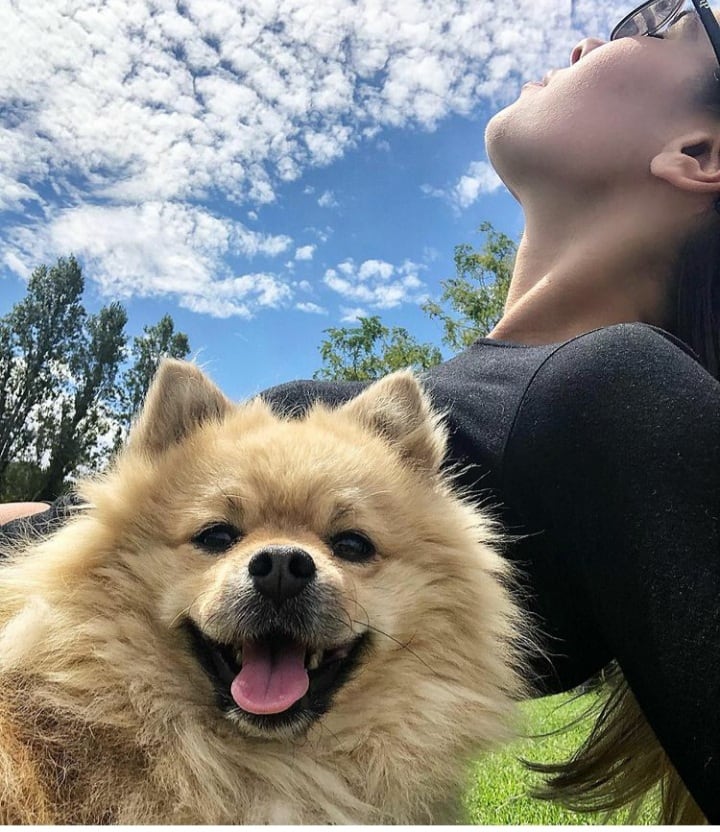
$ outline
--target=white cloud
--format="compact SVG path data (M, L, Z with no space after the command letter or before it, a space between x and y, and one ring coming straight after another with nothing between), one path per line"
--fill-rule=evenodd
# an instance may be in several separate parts
M42 203L40 196L31 188L22 182L18 181L11 177L0 171L0 211L22 211L27 203L35 202Z
M333 208L338 206L338 203L336 199L332 190L325 190L318 199L317 203L320 207L329 208Z
M71 7L45 0L5 7L6 40L0 73L3 89L14 91L9 103L10 174L52 175L61 184L66 170L85 177L87 190L131 198L169 199L202 194L215 185L237 198L272 199L274 179L293 179L308 165L326 164L355 143L361 131L372 133L387 124L433 126L450 113L467 113L483 98L506 98L516 92L519 76L532 77L562 59L574 36L569 3L541 0L510 2L449 0L441 2L376 0L273 0L252 4L221 0L187 0L182 4L147 4L129 0L75 0ZM581 16L598 15L591 0L580 0Z
M251 231L241 224L214 216L202 208L172 203L148 203L141 206L82 206L56 213L47 223L15 229L5 254L8 265L27 271L38 262L50 261L71 250L87 265L102 294L117 297L175 295L182 306L222 317L233 314L248 317L261 307L276 306L289 299L292 290L275 277L264 273L230 277L224 258L241 256L249 258L259 254L273 255L286 250L291 242L289 238Z
M502 185L502 181L489 163L485 161L472 161L468 167L466 173L461 176L455 184L447 188L437 188L427 184L421 185L421 191L428 196L438 197L448 201L457 212L469 207L483 194L491 193L499 189Z
M341 307L341 317L340 319L342 323L357 323L359 318L369 316L367 311L361 307L348 308L346 307Z
M376 278L380 280L386 280L390 278L395 271L395 267L391 264L380 260L366 260L360 266L357 273L360 280L364 281L369 279Z
M459 180L451 190L451 198L454 204L460 209L465 209L474 203L481 194L490 193L502 187L502 182L490 164L484 161L474 161L469 166L467 171Z
M408 260L398 266L378 260L366 260L358 266L351 258L338 264L335 268L327 269L323 277L324 284L347 301L358 302L377 309L393 308L405 303L418 303L428 297L424 286L417 273L426 267Z
M197 206L213 195L219 204L241 203L252 220L259 206L273 201L279 184L299 178L310 167L328 164L362 141L372 141L386 127L431 129L450 114L468 114L482 104L504 102L516 93L520 79L537 78L549 67L567 62L567 45L577 39L580 26L603 33L619 3L598 9L595 0L560 3L555 0L474 0L402 0L264 0L252 3L217 0L139 2L135 0L73 0L71 4L36 0L3 4L4 39L0 86L4 90L0 211L12 211L0 227L6 265L15 269L31 233L52 248L59 240L72 240L97 263L100 284L115 281L126 292L178 291L167 266L185 273L187 281L225 279L232 252L278 254L289 246L280 235L258 236L233 224L231 206L222 217L206 215ZM170 232L141 222L147 204L170 216L172 229L190 222L193 232L180 234L180 247L173 253ZM457 205L468 205L487 184L482 171L469 172L454 188ZM328 189L317 198L321 207L337 207L335 195ZM101 217L107 226L88 225L90 216Z
M295 254L295 260L300 261L309 261L313 259L313 256L316 249L315 245L310 244L303 246L297 248Z
M310 302L301 302L297 303L295 308L301 311L314 314L327 315L329 310L317 304Z
M292 289L275 275L260 273L244 275L194 286L188 291L180 292L178 299L180 305L193 311L221 318L236 316L244 318L253 317L261 308L277 308L285 305L292 299Z

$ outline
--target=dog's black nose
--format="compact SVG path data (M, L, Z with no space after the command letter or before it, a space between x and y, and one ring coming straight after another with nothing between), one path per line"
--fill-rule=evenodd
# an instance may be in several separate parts
M315 563L308 553L301 549L287 546L270 546L255 554L248 564L248 572L252 576L254 586L259 593L278 605L300 593L314 578L316 571Z

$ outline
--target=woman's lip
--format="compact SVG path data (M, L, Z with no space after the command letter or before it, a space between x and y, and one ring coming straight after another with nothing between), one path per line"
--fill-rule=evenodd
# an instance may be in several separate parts
M544 83L533 81L529 82L528 82L523 85L523 89L527 87L543 87Z

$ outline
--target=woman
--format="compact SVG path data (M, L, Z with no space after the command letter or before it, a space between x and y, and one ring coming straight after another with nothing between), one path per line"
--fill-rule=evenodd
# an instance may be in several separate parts
M704 0L686 3L656 0L631 15L608 42L586 38L573 49L569 66L524 87L517 101L490 120L486 136L488 152L495 168L524 208L526 223L505 312L492 333L452 360L427 373L427 385L440 408L447 409L452 432L451 462L463 464L462 484L493 507L516 538L507 555L520 565L528 604L544 631L546 655L534 667L539 693L572 689L616 660L660 742L708 821L720 822L720 390L718 380L720 292L720 219L715 208L720 189L720 31ZM611 741L607 758L592 747L587 770L560 781L585 793L601 774L612 773L607 790L624 800L622 778L647 764L642 753L635 767ZM298 382L272 389L264 395L279 409L293 410L317 398L340 402L358 392L358 384ZM52 519L54 511L34 516L37 525ZM635 700L625 697L623 707L633 710Z

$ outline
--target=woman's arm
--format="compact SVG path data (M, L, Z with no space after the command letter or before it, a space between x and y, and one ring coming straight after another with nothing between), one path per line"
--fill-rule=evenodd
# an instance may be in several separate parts
M47 510L49 506L45 503L27 502L14 502L10 503L0 504L0 525L1 525L16 519L26 517Z
M555 602L546 606L550 630L568 640L554 643L559 668L573 652L594 649L617 660L655 734L709 821L720 823L720 384L687 354L647 326L625 325L593 332L566 344L539 370L518 412L506 459L506 496L535 535L525 540L525 548L547 561L536 591Z

